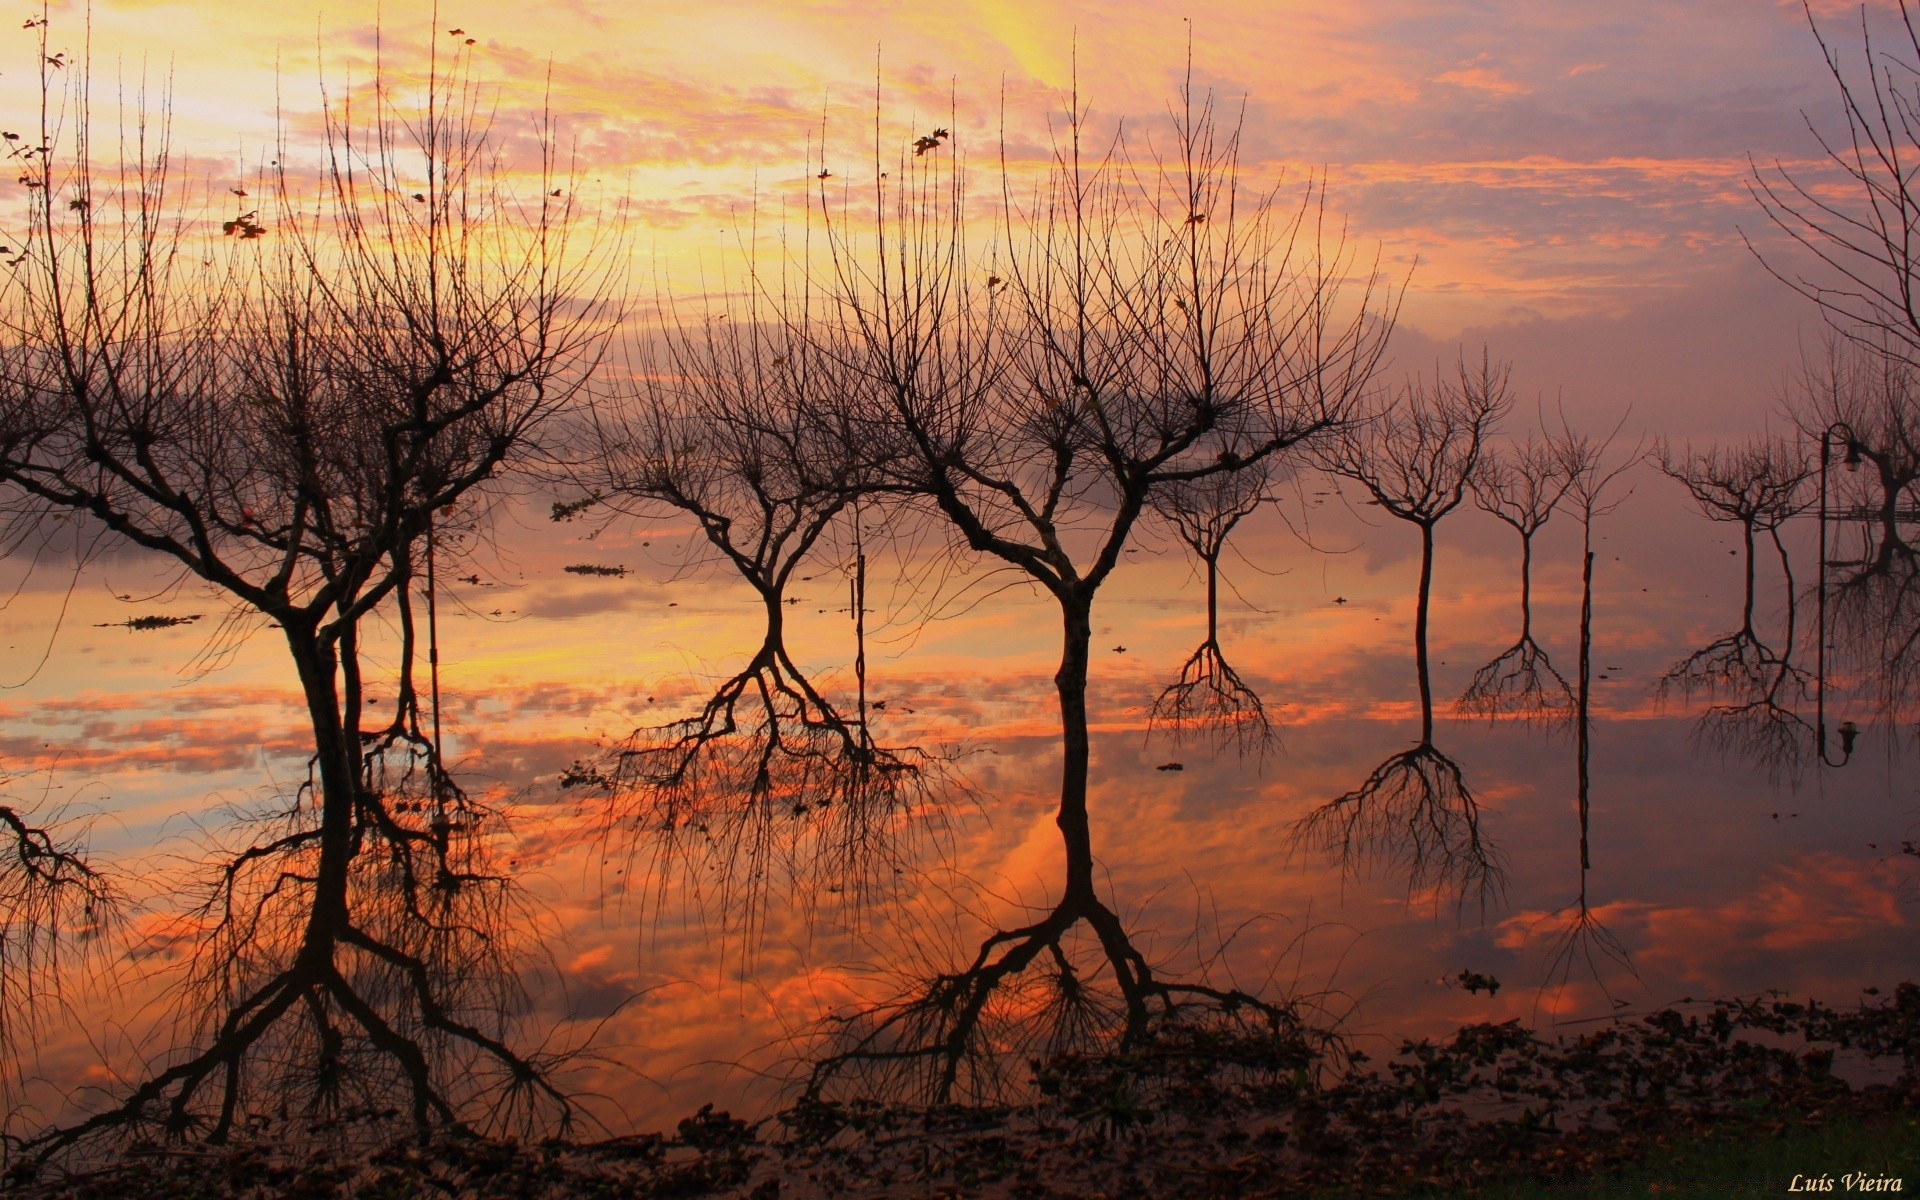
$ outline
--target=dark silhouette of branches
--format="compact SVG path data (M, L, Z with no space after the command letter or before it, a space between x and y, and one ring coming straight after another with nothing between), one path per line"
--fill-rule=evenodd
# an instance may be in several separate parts
M1592 616L1594 553L1591 546L1594 520L1612 513L1632 492L1619 490L1618 485L1640 456L1640 446L1617 462L1610 462L1610 450L1618 428L1603 439L1575 431L1563 418L1563 428L1553 439L1553 449L1569 482L1563 501L1582 528L1582 593L1576 690L1576 792L1580 831L1579 858L1583 870L1589 868L1592 642Z
M1614 1000L1614 994L1607 977L1616 968L1638 981L1639 976L1627 947L1600 919L1588 899L1589 868L1582 866L1579 870L1579 883L1576 899L1565 908L1544 918L1559 925L1550 932L1539 997L1544 997L1550 990L1557 996L1570 986L1577 971L1593 980L1605 999Z
M1920 347L1920 297L1915 294L1920 271L1915 234L1920 231L1920 194L1915 191L1913 173L1920 132L1920 31L1906 1L1902 0L1892 41L1876 41L1861 10L1861 61L1851 64L1821 30L1808 8L1808 24L1833 80L1845 125L1844 133L1828 134L1810 120L1809 127L1825 152L1826 165L1843 177L1840 187L1811 175L1797 176L1778 160L1765 167L1750 159L1748 189L1774 226L1793 243L1785 253L1768 254L1747 243L1774 276L1817 305L1838 335L1910 363Z
M1911 528L1920 517L1920 384L1913 365L1880 346L1831 342L1821 360L1805 365L1788 402L1789 415L1809 440L1838 435L1845 443L1844 468L1829 478L1835 515L1858 525L1861 538L1857 557L1840 564L1852 568L1845 580L1912 571L1920 561Z
M1695 729L1696 742L1761 763L1775 778L1797 778L1812 744L1812 729L1790 707L1808 677L1791 662L1796 610L1792 570L1779 530L1814 501L1807 484L1814 471L1798 446L1783 439L1764 437L1733 447L1677 451L1666 442L1656 444L1654 459L1661 471L1685 487L1699 510L1711 520L1739 525L1742 541L1744 584L1741 625L1671 666L1655 684L1660 698L1675 692L1688 699L1703 696L1716 701L1701 714ZM1756 540L1762 533L1772 541L1788 591L1784 650L1778 651L1756 632Z
M864 652L866 556L861 517L876 495L876 464L847 427L844 367L819 345L825 332L779 322L782 312L804 315L804 296L763 308L760 299L663 330L663 360L636 374L643 388L603 409L601 451L585 485L606 504L684 514L759 600L765 623L759 646L692 716L637 731L593 760L577 764L563 781L601 796L609 828L622 840L655 855L663 887L675 864L694 866L714 881L717 912L749 933L759 928L776 877L785 876L793 899L810 905L826 892L858 902L892 886L912 833L936 821L949 794L961 790L946 759L913 746L888 747L877 742L867 695ZM854 527L850 612L856 630L856 697L844 712L796 664L787 646L788 588L837 527Z
M1489 435L1511 405L1507 368L1484 359L1475 367L1461 359L1455 378L1415 379L1381 402L1368 419L1336 432L1322 452L1325 469L1361 485L1381 510L1420 529L1422 544L1414 636L1421 716L1420 736L1414 747L1389 757L1357 788L1314 810L1298 823L1295 836L1329 851L1350 869L1379 859L1405 872L1410 890L1477 898L1483 905L1501 886L1503 871L1498 851L1483 833L1481 808L1456 763L1436 748L1428 640L1435 525L1464 502Z
M1582 586L1574 715L1576 746L1576 805L1578 825L1578 890L1575 902L1555 916L1565 921L1551 942L1543 987L1565 988L1575 968L1583 966L1606 993L1602 967L1608 960L1634 973L1630 957L1619 939L1600 921L1589 902L1589 874L1592 869L1590 767L1592 736L1591 692L1594 554L1591 546L1594 520L1612 513L1632 492L1619 490L1623 477L1640 460L1640 445L1614 462L1610 451L1620 426L1603 439L1575 431L1562 414L1561 429L1548 439L1548 447L1565 482L1560 502L1582 526Z
M1269 499L1270 469L1263 463L1247 469L1170 485L1150 498L1153 511L1168 525L1201 563L1205 578L1207 626L1204 640L1184 663L1176 679L1160 691L1149 711L1149 733L1163 729L1176 744L1190 735L1205 738L1216 750L1231 746L1241 755L1263 756L1279 739L1259 694L1247 684L1226 659L1219 641L1218 602L1221 556L1234 529Z
M226 246L204 259L196 242L216 238L168 174L164 122L138 112L116 148L96 141L84 71L64 96L47 80L38 147L22 162L31 202L27 257L9 284L0 326L0 481L42 508L81 514L135 545L167 557L281 630L299 679L314 741L310 781L263 832L224 853L198 913L207 932L180 1003L180 1046L94 1116L26 1143L41 1160L99 1135L226 1138L253 1118L283 1110L321 1121L357 1107L403 1112L421 1133L476 1115L549 1127L572 1113L541 1060L507 1045L513 1021L508 885L485 865L495 826L447 777L412 686L417 550L457 501L480 496L594 366L604 277L567 243L568 213L546 129L530 171L543 190L525 205L508 192L483 114L483 96L460 60L451 72L429 71L423 112L402 111L384 74L356 109L329 103L317 195L304 192L285 146L260 190L271 203L220 223ZM369 722L361 630L370 614L399 610L404 670L392 722Z
M1866 694L1889 727L1908 720L1915 697L1920 695L1920 554L1914 528L1920 520L1920 396L1911 364L1880 347L1859 343L1835 343L1802 371L1788 404L1793 420L1810 440L1824 439L1835 468L1828 473L1827 513L1836 533L1824 571L1829 673Z
M1515 644L1478 670L1455 705L1457 711L1493 719L1508 715L1550 726L1570 720L1573 706L1572 690L1532 634L1532 574L1534 537L1549 520L1569 483L1549 445L1530 438L1508 450L1488 449L1470 479L1475 505L1515 529L1522 542L1520 602L1522 622Z
M874 183L874 223L864 237L823 194L835 305L862 400L860 440L878 451L882 483L943 523L974 555L1019 569L1053 600L1062 622L1061 662L1054 679L1061 717L1061 790L1056 820L1066 855L1060 900L1035 922L988 936L965 968L912 987L901 1001L846 1022L808 1083L815 1094L846 1085L932 1097L990 1097L998 1088L994 997L1014 994L1052 1047L1139 1044L1158 1022L1235 1014L1282 1031L1302 1028L1302 1015L1288 1003L1158 976L1097 887L1088 794L1091 765L1087 689L1093 605L1160 493L1256 467L1341 424L1378 362L1391 314L1380 314L1379 279L1361 267L1362 295L1340 294L1354 265L1325 225L1317 180L1294 201L1242 189L1237 128L1217 119L1211 100L1189 90L1174 110L1164 153L1136 160L1123 136L1102 152L1085 147L1086 114L1070 112L1049 173L1028 199L1003 186L1005 247L983 263L965 246L964 172L946 163L959 147L900 161ZM1077 965L1064 945L1081 928L1094 942L1091 965Z
M97 943L112 916L118 896L112 881L89 863L84 851L65 831L38 822L30 811L0 804L0 1090L7 1089L36 1042L40 1019L60 995L65 968L70 967L75 943L84 948Z

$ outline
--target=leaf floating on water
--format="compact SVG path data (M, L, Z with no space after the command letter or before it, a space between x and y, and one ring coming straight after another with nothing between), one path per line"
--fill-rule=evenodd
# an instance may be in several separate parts
M608 577L623 577L628 574L628 569L623 565L609 566L597 564L573 564L563 567L564 571L578 575Z
M192 623L201 619L201 614L192 614L179 616L155 614L136 617L120 622L97 623L98 628L117 627L126 628L133 631L145 631L169 628Z

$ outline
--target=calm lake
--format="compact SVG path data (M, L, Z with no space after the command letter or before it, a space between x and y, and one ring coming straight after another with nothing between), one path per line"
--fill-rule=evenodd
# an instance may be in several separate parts
M1643 463L1620 480L1632 496L1594 525L1588 913L1605 935L1566 940L1583 888L1573 729L1457 716L1452 702L1519 635L1519 537L1470 504L1438 524L1430 634L1436 748L1484 806L1481 829L1503 878L1484 898L1415 881L1391 853L1344 865L1297 835L1296 823L1420 740L1413 634L1419 532L1317 474L1301 474L1276 508L1247 518L1221 561L1220 648L1272 716L1279 739L1262 755L1149 730L1148 709L1205 636L1204 582L1172 536L1151 534L1114 577L1094 609L1092 823L1100 886L1157 971L1279 996L1310 995L1367 1049L1392 1051L1399 1037L1516 1016L1564 1031L1684 998L1778 990L1844 1005L1910 976L1920 944L1914 917L1916 798L1908 733L1889 731L1876 673L1837 644L1828 669L1826 721L1862 729L1845 766L1789 768L1715 748L1698 723L1711 701L1657 685L1680 660L1742 627L1744 560L1738 526L1708 522L1675 482ZM659 1128L704 1103L764 1112L821 1020L970 961L983 936L1041 913L1058 895L1056 609L1025 586L876 520L867 533L867 689L877 738L950 758L949 800L878 832L867 895L825 878L792 887L776 867L762 889L662 866L646 833L610 828L591 795L559 786L567 767L636 729L690 715L758 643L760 604L682 523L547 521L552 495L530 495L498 506L485 538L447 548L438 609L444 738L459 783L512 817L501 858L523 890L529 956L524 1041L582 1053L564 1073L610 1128ZM91 824L91 845L130 897L124 923L47 1024L29 1098L53 1118L74 1082L109 1084L166 1050L169 990L191 970L204 847L239 841L243 815L283 804L305 778L303 715L277 632L112 546L77 574L60 550L2 567L19 594L0 619L10 689L0 700L0 750L15 801ZM790 592L789 649L825 693L852 705L849 538L843 530ZM1535 544L1532 634L1561 676L1576 680L1581 590L1579 523L1558 513ZM1811 757L1816 521L1808 514L1784 530L1796 577L1795 679L1776 695ZM1758 551L1754 636L1784 648L1788 597L1771 544ZM160 613L201 618L169 629L129 629L128 618ZM1464 971L1498 979L1498 992L1462 987ZM1860 540L1834 525L1838 559Z

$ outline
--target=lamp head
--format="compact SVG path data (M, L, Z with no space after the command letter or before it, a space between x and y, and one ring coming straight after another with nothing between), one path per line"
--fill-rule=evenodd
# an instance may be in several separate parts
M1851 757L1859 731L1858 727L1852 721L1843 721L1839 726L1837 731L1841 740L1841 750L1843 757Z
M1848 437L1846 445L1846 453L1843 461L1846 469L1851 472L1857 472L1862 462L1862 445L1856 438Z

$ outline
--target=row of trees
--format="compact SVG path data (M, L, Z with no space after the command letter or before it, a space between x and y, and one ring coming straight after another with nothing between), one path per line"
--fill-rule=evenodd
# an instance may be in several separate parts
M929 538L941 561L1005 569L1058 619L1060 890L1036 920L984 936L970 960L845 1023L811 1070L810 1088L981 1097L1000 1087L1010 1044L1045 1051L1141 1044L1172 1022L1250 1023L1306 1067L1333 1044L1301 1001L1164 975L1141 953L1097 877L1087 685L1097 596L1149 529L1189 548L1207 583L1207 637L1152 709L1155 729L1257 754L1273 741L1266 707L1219 645L1218 566L1228 538L1294 472L1317 468L1351 481L1423 538L1414 649L1422 709L1419 741L1303 821L1302 835L1353 860L1393 860L1417 886L1487 895L1501 867L1460 769L1437 749L1426 631L1436 524L1471 500L1519 533L1523 558L1519 640L1473 678L1462 711L1576 722L1585 880L1593 521L1616 503L1622 460L1575 431L1491 453L1495 425L1513 402L1505 368L1486 361L1391 390L1379 382L1399 294L1327 218L1322 181L1251 190L1239 170L1239 130L1189 87L1153 153L1121 131L1099 136L1075 101L1039 174L1003 169L997 196L980 196L947 129L918 137L857 193L822 167L803 233L751 270L744 292L670 317L619 369L604 369L620 324L617 238L578 245L581 210L549 127L536 121L536 162L502 163L481 90L458 61L426 73L417 107L383 77L353 106L329 106L317 181L295 176L286 144L237 214L173 179L164 134L137 121L112 145L95 143L85 81L63 92L48 73L37 143L20 151L26 220L0 318L0 477L16 532L71 513L162 559L274 626L286 642L314 737L309 782L227 845L207 874L181 1045L91 1117L26 1141L36 1159L112 1132L224 1138L279 1118L401 1113L422 1133L472 1119L563 1130L575 1112L546 1055L515 1048L524 957L511 882L493 867L498 816L462 792L441 761L432 670L435 575L512 473L535 467L570 481L555 518L680 513L763 602L759 645L693 714L583 757L563 779L601 813L611 842L713 884L729 919L750 936L770 906L830 885L859 897L891 884L906 835L934 828L967 786L940 752L886 742L865 686L866 567L873 538ZM1809 426L1844 421L1846 458L1875 464L1843 504L1873 515L1878 546L1843 584L1836 618L1888 636L1892 712L1920 673L1910 518L1916 477L1908 367L1888 309L1869 358L1841 356ZM1708 512L1743 527L1750 580L1743 630L1669 674L1679 692L1743 698L1707 714L1725 743L1774 737L1796 669L1754 633L1754 545L1803 508L1810 458L1772 443L1740 452L1661 449L1659 461ZM90 920L110 892L79 855L8 809L0 815L20 853L0 874L12 897L1 981L32 996L58 934ZM851 556L856 669L850 699L810 678L787 647L791 585L831 545ZM1536 642L1531 617L1532 538L1559 511L1585 529L1580 665L1570 685ZM1761 181L1777 219L1827 226Z

